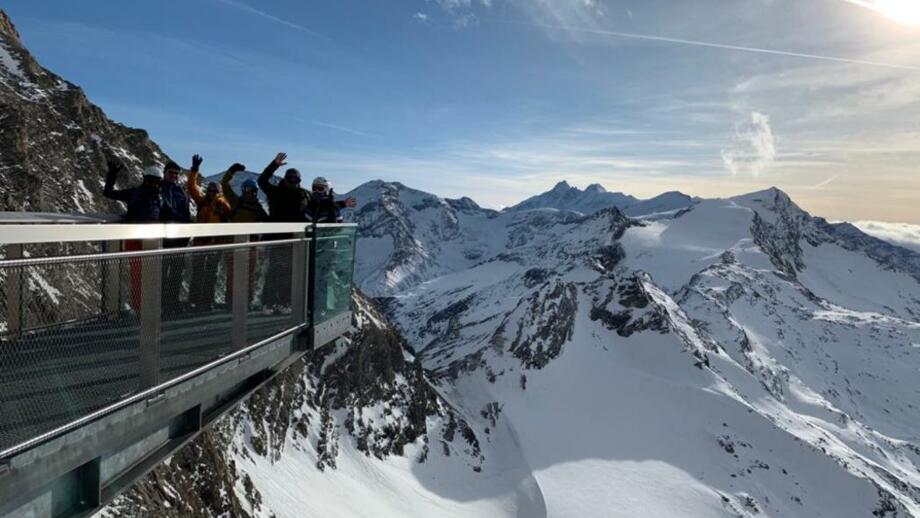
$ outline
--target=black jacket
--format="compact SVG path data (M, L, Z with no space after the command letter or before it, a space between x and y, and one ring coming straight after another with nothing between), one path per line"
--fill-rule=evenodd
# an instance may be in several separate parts
M258 184L260 188L266 195L269 207L269 221L276 222L305 222L305 207L311 200L311 194L300 187L294 187L275 185L271 184L270 179L279 166L272 161L265 169L258 178Z
M161 215L162 199L160 190L154 187L142 185L137 187L118 190L114 187L117 171L111 172L107 175L103 193L105 197L126 203L128 209L125 218L126 223L144 223L159 222Z
M331 190L326 194L311 193L311 199L305 204L304 215L306 221L318 223L338 223L342 221L341 210L346 207L345 201L335 201L335 193Z

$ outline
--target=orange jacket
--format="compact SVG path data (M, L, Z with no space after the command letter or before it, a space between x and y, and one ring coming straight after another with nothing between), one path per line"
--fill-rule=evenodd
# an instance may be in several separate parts
M190 196L198 208L197 217L197 223L220 223L228 221L231 210L230 205L222 195L216 197L210 200L207 200L198 183L200 176L199 171L191 171L187 181L187 188Z

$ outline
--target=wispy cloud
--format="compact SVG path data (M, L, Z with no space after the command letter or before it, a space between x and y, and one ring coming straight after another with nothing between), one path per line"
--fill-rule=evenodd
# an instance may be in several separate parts
M214 0L220 3L227 5L246 12L268 20L320 39L331 41L331 38L328 37L304 26L279 17L253 7L239 0Z
M523 23L544 29L554 29L569 32L600 35L628 39L691 46L711 48L733 51L763 54L787 57L791 57L815 60L908 70L920 71L920 66L871 60L808 53L728 44L685 39L645 34L615 31L596 28L557 25L559 26L521 22L503 22L507 23Z
M835 181L838 177L834 176L820 182L810 187L812 190L816 190L821 189L829 185Z
M721 154L725 168L734 176L742 174L749 174L756 177L766 172L776 159L777 153L775 140L768 115L753 111L750 115L750 121L737 124L735 132L735 147L727 149L723 149Z

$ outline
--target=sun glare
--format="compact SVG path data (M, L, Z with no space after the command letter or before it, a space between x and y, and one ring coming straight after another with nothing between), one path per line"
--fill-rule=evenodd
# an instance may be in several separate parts
M875 5L876 9L890 18L905 25L920 26L920 0L876 0Z

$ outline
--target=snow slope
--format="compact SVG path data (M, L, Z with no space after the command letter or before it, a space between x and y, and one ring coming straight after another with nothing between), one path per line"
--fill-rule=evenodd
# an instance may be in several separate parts
M517 441L506 445L490 437L501 451L519 447L542 492L549 516L914 516L920 514L920 438L918 434L920 344L920 287L910 263L881 264L861 242L797 208L785 194L772 190L724 200L704 200L677 218L637 224L610 210L577 220L557 222L545 231L555 237L513 247L490 261L424 282L386 302L393 318L451 399L472 410L497 402Z

